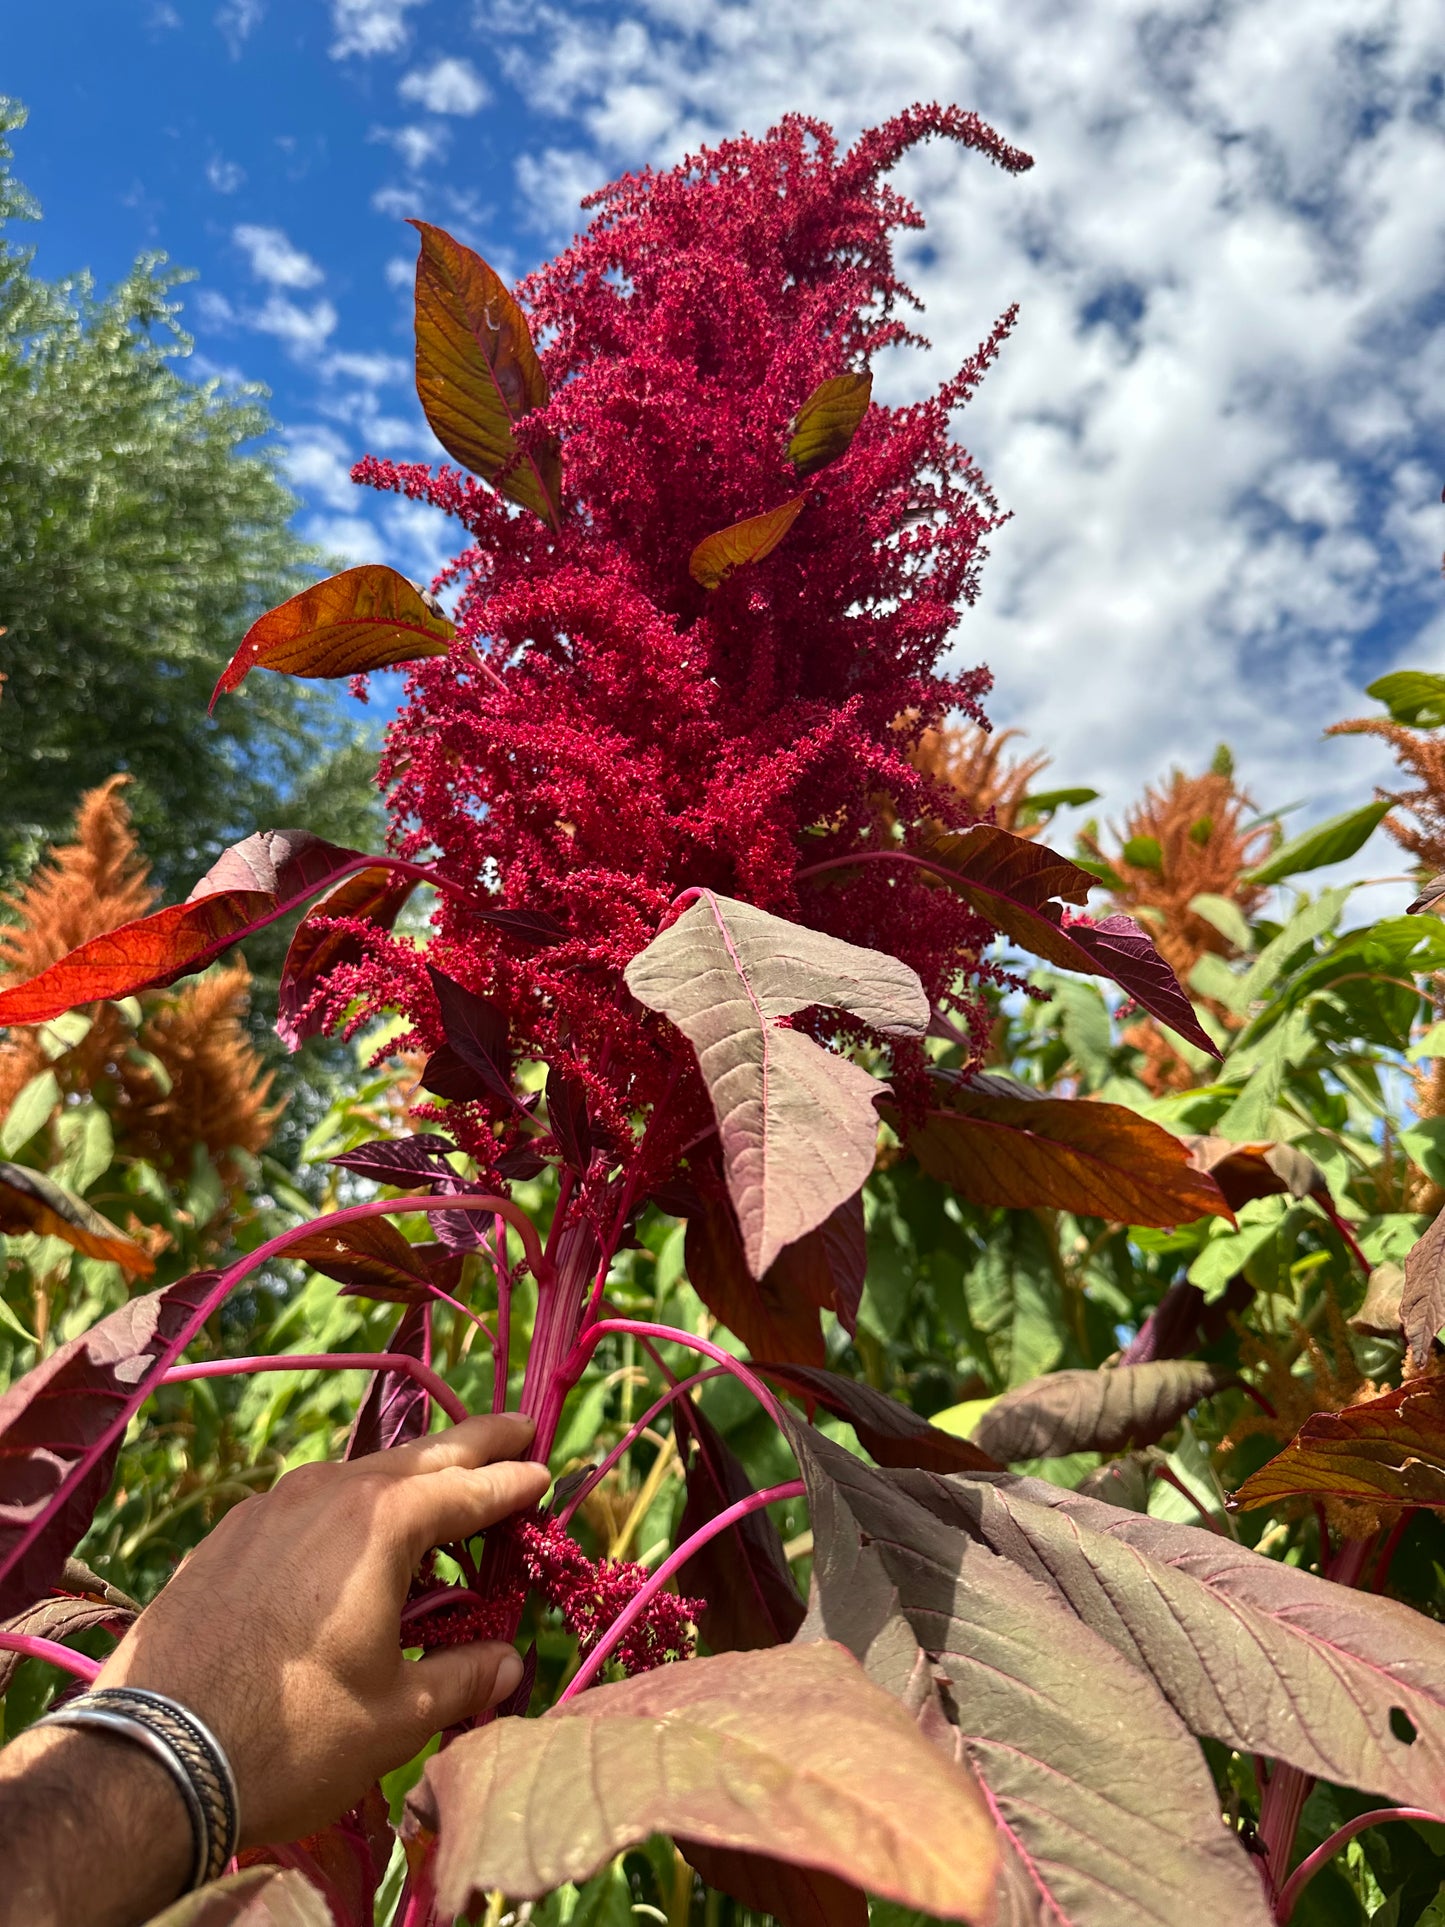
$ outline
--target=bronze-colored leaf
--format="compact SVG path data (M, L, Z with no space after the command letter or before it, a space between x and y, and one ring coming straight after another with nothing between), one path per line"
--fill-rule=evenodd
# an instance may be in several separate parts
M1442 1212L1406 1255L1404 1284L1401 1301L1401 1323L1416 1366L1423 1366L1430 1356L1435 1339L1445 1322L1445 1212Z
M255 667L310 679L334 679L447 653L456 630L407 578L383 564L353 567L298 593L254 622L217 682L209 706L213 710L220 695L238 688Z
M673 1663L618 1684L592 1688L535 1720L507 1719L463 1735L429 1761L420 1806L439 1835L434 1877L443 1918L470 1911L494 1888L516 1898L539 1896L567 1880L581 1881L627 1846L659 1830L713 1848L736 1848L815 1868L901 1904L947 1919L989 1921L996 1858L992 1823L972 1784L920 1735L913 1720L836 1645L822 1642ZM508 1824L483 1824L482 1816L503 1814Z
M1246 1480L1233 1497L1232 1505L1247 1511L1292 1496L1326 1497L1374 1507L1417 1506L1445 1510L1445 1377L1421 1378L1336 1412L1318 1413L1309 1418L1282 1452Z
M3 1622L3 1631L45 1638L64 1644L97 1626L118 1635L135 1619L138 1609L103 1599L61 1594L43 1599ZM19 1652L4 1650L0 1652L0 1698L4 1697L23 1658Z
M873 380L870 373L847 373L821 382L798 411L787 453L800 476L808 475L832 462L847 451L868 408Z
M548 386L522 310L507 287L483 259L438 227L413 219L421 240L416 275L416 377L418 394L434 434L450 455L555 529L559 526L561 493L560 450L554 438L523 452L513 431L517 422L549 400Z
M851 1424L862 1446L881 1466L922 1468L943 1473L1002 1470L1000 1464L976 1443L929 1423L900 1401L861 1381L821 1369L786 1362L760 1361L757 1369L806 1400L810 1411L815 1403Z
M324 1225L289 1246L285 1256L305 1263L357 1295L408 1303L430 1296L426 1288L434 1278L448 1288L456 1282L463 1254L432 1246L415 1246L380 1215L330 1228ZM446 1277L438 1276L436 1260L440 1250L445 1251Z
M1213 1178L1233 1212L1259 1197L1287 1194L1297 1199L1329 1194L1323 1174L1307 1154L1288 1144L1275 1142L1241 1143L1210 1135L1191 1135L1180 1140L1187 1146L1191 1166Z
M855 1330L866 1260L861 1192L837 1207L825 1222L784 1247L760 1279L752 1277L732 1205L716 1183L704 1186L701 1208L688 1215L685 1250L686 1274L705 1304L747 1347L751 1355L822 1366L826 1354L819 1312L833 1309L850 1333Z
M120 1265L133 1275L149 1277L155 1271L154 1261L143 1247L120 1231L89 1204L54 1182L46 1173L7 1162L0 1162L0 1232L57 1237L84 1255Z
M692 551L689 566L691 577L705 589L713 590L738 569L761 561L775 550L790 530L806 500L806 495L799 495L773 509L739 522L706 537Z
M317 989L339 964L360 962L364 953L362 939L334 925L340 919L363 921L381 933L389 931L416 886L415 881L382 864L359 871L342 882L303 916L296 927L284 963L278 992L276 1032L292 1051L320 1027L320 1019L304 1014Z
M973 1443L1002 1463L1068 1455L1080 1451L1111 1453L1129 1446L1147 1446L1165 1436L1196 1403L1219 1388L1223 1376L1212 1365L1192 1360L1157 1360L1096 1370L1064 1370L1022 1384L1004 1393L987 1408L972 1432Z

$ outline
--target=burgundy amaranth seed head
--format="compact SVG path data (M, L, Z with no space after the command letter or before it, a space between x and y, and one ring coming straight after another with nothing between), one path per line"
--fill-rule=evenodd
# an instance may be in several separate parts
M656 1099L672 1072L651 1021L626 996L620 972L665 921L680 889L705 886L905 960L944 1003L993 933L962 901L906 865L871 865L798 884L796 872L862 848L915 844L970 815L957 793L914 767L908 752L953 707L978 716L988 672L941 673L941 657L1001 513L949 425L1007 336L1012 309L948 383L910 407L870 406L845 454L802 479L787 454L793 419L816 386L913 337L898 314L912 299L893 266L893 234L922 220L884 177L905 150L935 136L976 148L1011 171L1030 164L970 114L918 106L840 151L827 125L791 116L762 139L734 139L667 172L628 176L593 197L589 231L522 286L553 397L517 427L523 447L555 435L562 446L564 505L560 533L457 472L364 459L355 479L436 503L464 523L469 543L438 582L459 588L459 639L450 656L416 664L383 760L397 852L436 851L451 878L557 917L572 936L540 951L486 926L457 901L440 902L429 961L502 1007L519 1050L575 1061L597 1124L626 1144L629 1116ZM332 1020L400 1005L428 1048L441 1043L439 1016L420 954L373 933L364 962L337 968L323 994ZM708 534L803 495L802 511L772 554L707 591L688 572L692 551ZM658 1180L707 1112L691 1071L640 1176ZM487 1163L509 1142L501 1107L482 1099L447 1123ZM922 1063L904 1053L893 1078L905 1101ZM977 999L963 994L960 1019L976 1022Z

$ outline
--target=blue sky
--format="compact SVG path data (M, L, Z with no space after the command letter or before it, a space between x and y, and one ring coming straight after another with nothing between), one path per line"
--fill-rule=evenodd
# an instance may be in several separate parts
M905 249L935 347L891 360L881 392L900 400L945 374L1016 298L1020 329L959 428L1016 518L996 539L980 606L960 621L959 658L995 668L994 714L1053 752L1059 781L1097 785L1114 811L1174 760L1198 766L1227 737L1258 800L1322 814L1362 801L1388 764L1367 742L1321 742L1324 724L1360 710L1363 681L1401 663L1445 670L1445 509L1445 13L1436 0L855 0L605 0L69 0L7 9L0 86L31 106L17 171L43 202L39 266L52 275L86 265L106 282L149 247L200 271L186 304L198 369L270 386L305 529L335 552L426 573L449 548L449 531L431 512L350 489L345 470L362 450L416 457L430 447L409 386L409 212L442 223L515 275L569 236L582 190L796 107L854 132L922 96L974 105L1038 158L1032 175L1009 181L970 156L929 149L900 171L931 226ZM1394 868L1386 849L1370 847L1363 868Z

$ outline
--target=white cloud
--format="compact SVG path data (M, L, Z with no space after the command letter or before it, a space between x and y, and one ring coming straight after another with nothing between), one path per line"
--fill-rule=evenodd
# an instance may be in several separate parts
M411 288L414 282L415 272L415 261L406 257L390 257L385 264L384 275L387 286L395 288Z
M398 87L400 98L418 104L433 114L468 116L476 114L490 97L488 89L469 61L463 58L449 56L439 58L428 67L414 70L403 77Z
M215 24L225 39L232 57L238 58L246 42L261 22L265 11L264 0L225 0L214 16Z
M389 218L404 220L416 213L416 192L414 188L405 188L391 183L377 190L371 196L371 207L378 213Z
M203 326L219 331L233 326L237 318L230 300L216 290L203 287L196 291L189 306Z
M304 288L318 286L325 279L323 271L311 257L293 245L282 229L242 223L233 229L232 238L247 256L252 275L276 287Z
M168 4L168 0L157 0L148 13L146 26L153 31L165 31L179 29L183 24L180 16L173 5Z
M397 356L378 353L338 351L327 358L321 369L324 378L356 382L368 389L411 381L412 363Z
M365 58L401 52L408 42L410 29L406 14L427 0L331 0L333 40L329 50L332 58L338 59L353 55Z
M933 351L891 353L878 368L881 398L902 402L955 367L1011 300L1022 303L1017 332L958 425L1014 520L994 537L979 607L960 616L957 659L994 667L993 713L1051 749L1060 781L1095 783L1115 813L1174 759L1197 768L1225 738L1262 803L1308 796L1311 816L1356 803L1388 766L1379 745L1355 739L1319 742L1324 724L1367 707L1360 685L1396 662L1445 670L1445 618L1437 572L1445 525L1437 499L1445 411L1445 102L1445 13L1435 0L1127 0L973 0L963 22L954 0L834 0L825 8L785 10L763 0L624 0L621 17L544 3L515 12L503 69L536 109L568 124L517 166L521 196L558 241L573 229L576 188L800 110L834 122L845 140L917 99L960 100L1036 155L1036 170L1016 180L947 145L914 152L895 177L928 216L928 234L900 240L903 270L925 300Z
M335 330L339 318L333 305L324 299L307 308L295 303L280 295L272 294L260 309L248 312L243 318L245 325L256 331L271 335L283 342L289 351L299 359L305 359L319 352Z
M392 147L408 170L415 173L445 154L450 138L450 130L444 126L405 125L393 128L373 127L368 137L371 141L384 143Z
M232 194L244 185L247 178L246 171L239 164L226 160L218 155L212 157L206 166L206 179L214 190L223 194Z
M349 478L354 459L340 436L324 427L309 427L293 434L284 456L287 477L291 486L306 505L345 510L354 509L358 498L356 488Z

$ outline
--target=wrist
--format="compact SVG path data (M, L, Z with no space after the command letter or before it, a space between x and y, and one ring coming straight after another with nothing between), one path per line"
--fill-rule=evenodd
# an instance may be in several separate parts
M67 1927L82 1919L91 1927L135 1927L178 1897L189 1881L193 1851L189 1817L181 1793L162 1766L129 1741L94 1730L47 1728L23 1733L0 1753L0 1927Z

